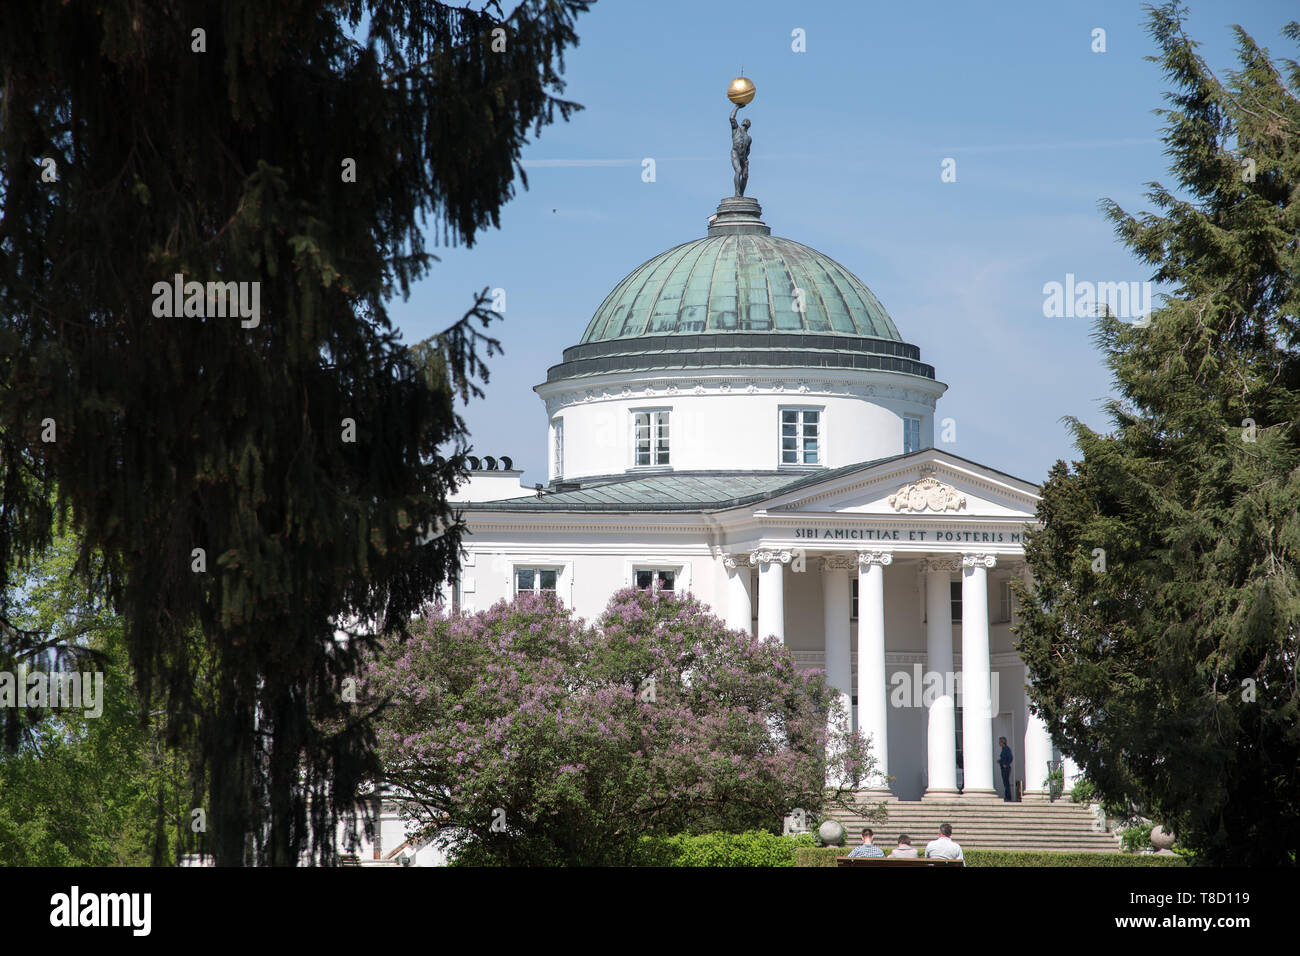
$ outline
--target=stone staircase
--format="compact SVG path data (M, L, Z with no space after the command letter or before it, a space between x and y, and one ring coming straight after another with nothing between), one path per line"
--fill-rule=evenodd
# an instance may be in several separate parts
M858 814L829 809L827 816L837 819L846 829L846 848L858 844L863 826L870 826L874 832L873 842L888 853L896 846L898 834L907 833L913 845L923 852L925 844L938 836L939 825L945 821L953 827L952 838L965 849L985 849L1072 852L1119 852L1120 846L1117 833L1101 829L1089 805L1072 803L1067 800L1008 803L998 799L967 797L904 802L888 796L884 801L889 816L882 822L866 821Z

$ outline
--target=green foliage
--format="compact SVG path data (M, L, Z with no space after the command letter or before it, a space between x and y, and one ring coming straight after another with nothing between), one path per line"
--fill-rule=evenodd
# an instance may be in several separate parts
M795 854L802 849L812 849L816 839L810 834L776 835L766 831L749 831L741 834L713 833L695 835L680 834L669 837L644 836L640 839L634 858L634 866L700 867L788 867L796 865Z
M0 4L0 75L4 76L0 156L0 621L7 612L16 573L50 540L56 514L71 512L84 546L78 573L90 580L89 555L102 555L99 575L125 624L124 641L145 707L167 713L169 739L194 748L196 783L208 787L209 831L218 863L330 861L338 817L376 770L372 724L340 692L373 640L368 632L336 643L338 628L401 632L447 577L461 538L447 496L465 476L466 432L455 403L477 393L496 343L480 330L494 316L482 295L441 333L411 348L395 333L385 305L432 266L421 231L430 216L446 240L471 244L511 197L525 140L577 106L558 98L563 52L578 42L573 26L589 0L523 0L508 13L428 0L226 4L220 17L208 0ZM260 302L256 315L216 315L216 303L196 292L180 316L161 307L155 285L186 282L241 283ZM0 640L22 652L40 638L0 626ZM212 698L195 693L197 670L215 667ZM490 49L497 26L510 37L504 52ZM192 47L195 26L205 29L206 49ZM42 177L41 158L53 161L54 179Z
M142 715L123 637L122 621L71 572L79 549L76 540L64 534L37 560L24 580L12 618L19 627L47 635L51 643L92 653L66 656L59 668L103 673L103 695L89 716L84 709L49 709L38 712L13 708L8 716L25 721L22 742L13 748L0 750L0 866L91 866L173 864L190 836L189 808L193 805L186 759L164 747L161 715ZM47 658L26 661L30 666L44 670L56 661Z
M1013 582L1024 612L1017 645L1033 679L1030 693L1058 745L1081 766L1105 806L1159 820L1209 864L1292 865L1300 846L1300 695L1295 676L1300 641L1300 267L1300 68L1286 60L1279 67L1240 29L1235 30L1240 68L1222 80L1211 72L1182 30L1183 9L1173 3L1151 11L1150 28L1162 67L1175 88L1162 115L1176 189L1153 184L1148 196L1158 211L1134 216L1110 202L1103 204L1121 239L1171 292L1144 326L1102 317L1095 334L1119 393L1106 407L1114 429L1104 435L1071 421L1080 460L1052 467L1026 550L1035 589ZM1283 30L1300 42L1300 23Z
M796 847L793 854L793 865L799 867L835 867L837 857L846 855L849 849L845 847L812 847Z
M852 788L872 778L873 766L860 735L828 730L828 717L843 717L839 698L820 675L799 672L786 648L728 628L694 597L626 590L616 593L594 628L551 597L524 595L472 616L429 614L409 641L384 648L363 687L368 701L388 701L378 727L385 782L406 799L411 831L454 840L458 860L475 865L612 865L633 859L641 836L742 832L778 826L795 808L814 818L826 802L852 798ZM825 789L828 772L850 784L842 793Z
M1143 867L1186 866L1188 861L1172 856L1140 856L1121 853L1091 853L1069 852L977 850L963 850L967 867Z
M1124 828L1121 832L1121 846L1125 852L1134 853L1144 850L1155 850L1154 844L1151 842L1150 835L1154 825L1150 823L1142 823L1135 826Z
M1093 802L1096 796L1096 789L1092 783L1084 777L1078 781L1072 790L1070 796L1071 802L1076 803L1087 804Z

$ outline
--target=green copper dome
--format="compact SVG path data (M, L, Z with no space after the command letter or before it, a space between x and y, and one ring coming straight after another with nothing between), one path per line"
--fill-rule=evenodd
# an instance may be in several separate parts
M918 347L904 342L883 306L861 281L832 259L796 241L773 237L754 198L733 196L721 202L704 238L677 246L644 263L618 284L597 310L579 343L564 350L562 362L548 369L547 383L614 373L670 370L706 374L709 370L747 368L852 369L899 373L934 380L934 367L921 362Z
M902 341L897 329L879 300L855 275L822 253L795 241L771 236L769 228L761 221L759 203L749 198L725 199L710 222L709 235L665 251L641 265L616 286L597 310L579 345L642 336L735 332L818 333Z

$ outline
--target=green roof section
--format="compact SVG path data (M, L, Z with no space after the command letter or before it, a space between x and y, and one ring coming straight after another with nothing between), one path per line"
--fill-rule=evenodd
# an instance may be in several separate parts
M672 248L642 264L617 285L596 311L579 345L652 335L692 335L722 332L764 332L866 337L902 342L896 326L876 296L849 270L818 251L793 240L774 237L760 218L761 206L747 196L724 199L710 223L708 236Z
M685 243L650 259L619 283L598 308L579 344L650 335L669 335L720 332L790 332L873 337L901 342L901 336L882 304L864 283L837 262L809 247L789 239L744 233L712 236Z
M723 471L638 473L582 479L569 483L560 480L559 488L576 483L574 490L544 490L543 494L495 501L485 501L458 505L467 512L531 512L700 513L718 511L749 504L872 468L910 458L923 459L933 457L935 449L925 449L834 468L800 472L733 472ZM1038 488L1033 483L944 451L943 456L985 470L1030 487Z

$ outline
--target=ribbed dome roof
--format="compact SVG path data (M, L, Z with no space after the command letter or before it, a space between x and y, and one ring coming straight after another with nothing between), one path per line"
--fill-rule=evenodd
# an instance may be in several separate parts
M792 240L774 237L759 217L761 210L755 200L735 198L724 201L710 223L709 236L679 245L650 259L621 281L598 308L579 345L640 336L737 332L759 332L843 335L903 341L887 312L867 286L841 265L816 250ZM802 311L797 306L795 289L802 290Z

